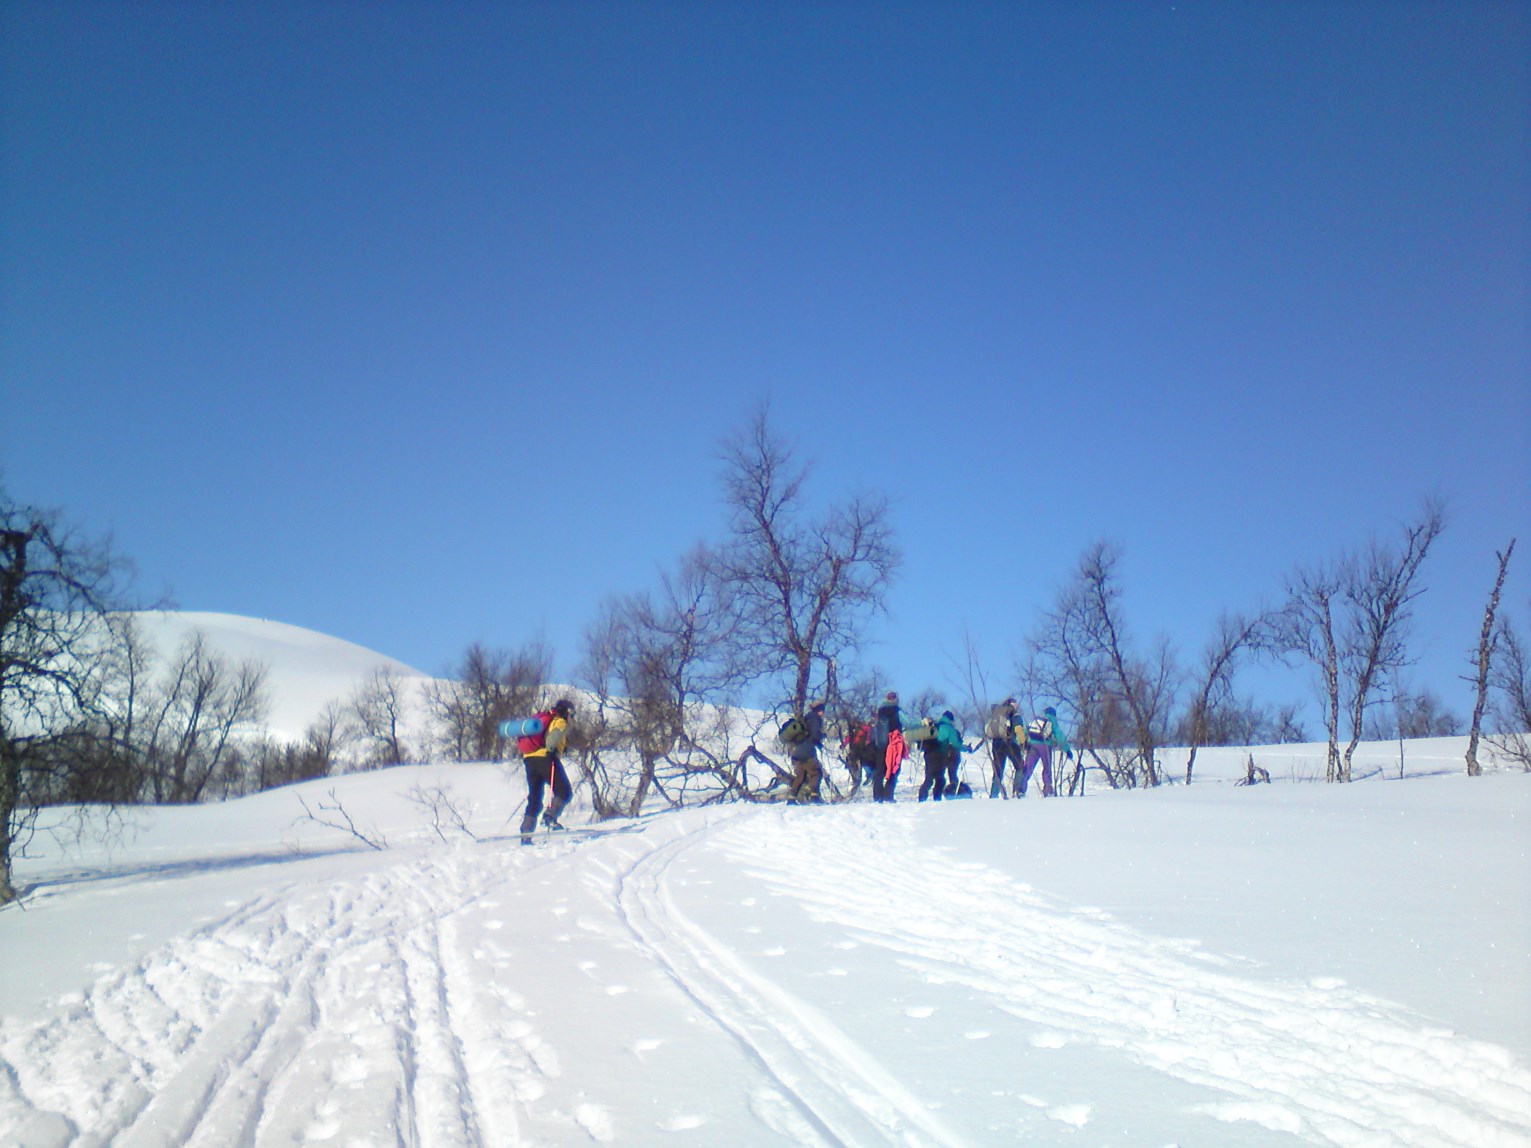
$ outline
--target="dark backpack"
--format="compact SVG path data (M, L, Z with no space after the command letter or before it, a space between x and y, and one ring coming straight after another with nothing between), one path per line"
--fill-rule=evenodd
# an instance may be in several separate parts
M886 750L889 742L889 730L880 714L875 721L868 728L868 745L880 753Z

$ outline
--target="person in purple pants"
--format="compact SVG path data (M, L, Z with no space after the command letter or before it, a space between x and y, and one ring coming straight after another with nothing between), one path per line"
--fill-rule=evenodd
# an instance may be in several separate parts
M1043 797L1055 796L1051 764L1053 750L1062 749L1066 757L1072 761L1073 752L1063 732L1054 707L1044 708L1043 715L1029 723L1026 730L1027 750L1019 780L1019 795L1024 796L1030 779L1039 761L1042 768Z

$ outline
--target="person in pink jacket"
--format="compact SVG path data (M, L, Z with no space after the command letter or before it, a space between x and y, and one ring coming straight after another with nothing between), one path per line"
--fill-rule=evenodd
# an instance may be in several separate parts
M877 712L872 729L871 744L882 752L883 769L873 774L873 801L894 803L894 792L903 761L909 754L904 738L898 695L895 691L889 691Z

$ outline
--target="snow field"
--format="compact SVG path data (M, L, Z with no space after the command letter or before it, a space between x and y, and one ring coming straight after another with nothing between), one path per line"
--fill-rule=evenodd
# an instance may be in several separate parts
M715 808L651 817L603 831L545 836L530 850L502 831L519 795L500 770L443 772L474 807L481 841L433 841L405 798L427 771L387 771L333 781L349 809L383 827L396 845L381 852L343 852L344 839L303 828L308 857L281 857L297 796L280 792L216 807L161 812L114 855L38 862L32 906L0 915L0 941L9 953L58 955L88 912L117 932L140 905L144 947L46 1008L0 1020L0 1144L29 1148L84 1145L419 1146L567 1144L911 1145L1059 1144L1432 1146L1531 1145L1531 1073L1521 1055L1366 988L1363 952L1333 973L1290 974L1259 913L1279 900L1277 885L1238 912L1255 956L1150 929L1079 897L1081 888L1145 901L1159 885L1113 881L1112 865L1131 870L1111 817L1184 832L1171 807L1199 827L1195 863L1227 867L1249 834L1273 841L1261 869L1311 881L1282 851L1320 844L1276 825L1349 826L1374 847L1401 832L1472 835L1503 852L1527 803L1515 778L1486 787L1453 779L1301 791L1302 822L1284 815L1291 801L1214 789L1082 801ZM1385 892L1416 890L1430 914L1448 911L1427 869ZM1071 885L1017 846L1026 837L1067 858ZM1376 887L1359 884L1345 902L1364 914ZM1490 982L1512 1012L1525 985ZM1206 882L1210 914L1227 888Z

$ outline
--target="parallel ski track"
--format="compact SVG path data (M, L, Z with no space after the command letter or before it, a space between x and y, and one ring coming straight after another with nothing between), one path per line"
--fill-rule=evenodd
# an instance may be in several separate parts
M452 916L482 898L515 870L436 857L395 866L326 888L267 895L99 983L62 1016L43 1026L0 1030L0 1143L113 1148L267 1146L309 1143L349 1127L373 1129L381 1141L426 1148L521 1144L527 1081L545 1073L545 1053L530 1026L515 1023L515 996L486 987L479 962L456 951Z
M879 1145L934 1145L951 1148L968 1143L914 1096L876 1058L817 1010L756 970L684 913L670 894L666 877L672 865L718 823L670 842L637 859L618 882L618 911L635 938L707 1016L731 1035L791 1103L820 1144L838 1146Z

